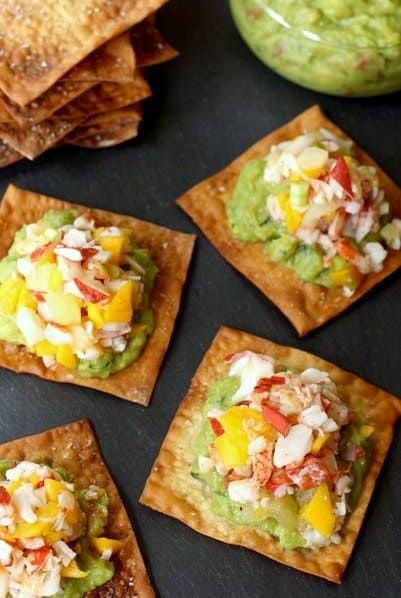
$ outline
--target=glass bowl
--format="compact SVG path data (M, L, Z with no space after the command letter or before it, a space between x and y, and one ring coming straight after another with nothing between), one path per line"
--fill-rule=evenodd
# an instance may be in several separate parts
M401 1L396 0L229 0L235 24L244 40L261 61L284 77L304 87L328 94L343 96L371 96L385 94L401 90Z

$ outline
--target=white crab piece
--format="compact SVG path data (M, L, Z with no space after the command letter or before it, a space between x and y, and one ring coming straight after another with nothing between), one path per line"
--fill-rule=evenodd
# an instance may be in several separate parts
M42 502L35 493L32 484L28 483L24 483L15 490L12 496L12 503L21 518L28 523L35 523L37 520L37 516L33 510L37 507L42 506Z
M35 268L35 264L33 264L31 260L27 257L23 257L18 259L16 264L17 270L22 276L27 277Z
M75 248L79 249L85 246L90 239L90 234L85 231L74 228L70 228L65 234L62 240L63 245L70 248Z
M95 227L95 222L94 220L90 220L83 216L80 216L75 219L73 223L73 227L74 227L81 230L93 230Z
M51 344L56 345L72 345L73 337L71 333L63 329L58 326L48 323L45 330L45 337Z
M62 275L63 281L69 281L75 278L79 278L82 274L82 269L80 263L77 261L72 261L61 255L57 255L57 265Z
M45 337L45 324L38 314L33 309L26 307L20 307L17 312L16 317L16 325L26 339L28 345L31 346L41 342Z
M232 403L238 403L250 395L261 378L270 378L274 373L274 361L269 357L265 355L255 353L251 351L244 351L235 355L229 369L228 376L238 376L240 379L240 386L232 398Z
M81 262L82 260L82 255L79 249L66 247L62 246L58 246L54 249L54 253L58 256L61 256L71 261L76 262Z
M279 435L276 442L273 458L273 463L275 467L280 468L295 462L301 462L310 450L312 445L313 440L312 429L304 424L297 424L292 426L286 436Z
M199 471L202 473L207 473L213 470L214 468L214 463L212 459L210 458L199 455L198 460Z
M299 422L308 426L313 429L320 428L328 419L326 412L318 405L313 405L301 412L299 416Z
M258 496L259 490L257 483L253 479L249 478L251 479L238 480L230 482L227 487L229 498L235 502L244 503L251 502L251 503L255 502Z
M78 554L72 550L64 541L57 541L51 546L54 550L64 566L67 567L76 556Z

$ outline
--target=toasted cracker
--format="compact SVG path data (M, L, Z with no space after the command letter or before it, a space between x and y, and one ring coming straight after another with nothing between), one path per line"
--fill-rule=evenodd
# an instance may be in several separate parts
M132 30L131 37L136 57L136 62L138 67L147 67L163 63L172 59L178 56L178 52L167 42L155 25L155 20L152 15L135 26Z
M0 63L0 89L19 105L24 106L42 94L75 65L108 40L122 33L154 12L166 1L164 0L82 0L78 2L74 0L19 0L17 6L13 0L3 0L0 7L0 23L3 34L2 41L3 59Z
M16 151L28 158L33 160L48 149L58 144L66 135L80 124L84 120L58 120L49 118L25 129L11 123L6 122L0 123L0 138Z
M178 410L164 441L140 500L142 504L174 517L201 533L224 542L252 549L276 561L335 582L339 582L351 555L379 474L392 440L396 421L401 414L401 402L394 396L318 357L299 350L273 343L265 339L223 326L218 333L195 374L188 392ZM202 410L211 384L226 374L225 356L246 349L270 355L280 363L294 369L318 368L327 371L338 387L342 398L375 427L374 438L374 448L370 469L365 479L362 493L356 509L347 519L341 532L342 540L340 545L331 545L316 551L304 549L289 550L281 548L278 541L268 534L258 529L247 526L236 525L212 513L209 507L209 493L204 485L190 475L190 467L195 457L193 450L202 419Z
M231 198L239 175L245 163L253 159L265 156L272 145L314 129L324 127L343 137L345 133L329 120L317 105L307 110L285 125L259 141L222 171L199 184L179 198L177 203L194 221L225 259L245 276L286 315L301 336L323 324L341 313L361 298L373 287L401 266L401 251L390 250L381 272L369 274L363 278L362 282L352 297L346 298L340 288L328 289L322 286L310 283L303 283L291 269L270 260L263 251L263 244L235 240L229 229L226 214L226 204ZM361 162L375 166L378 170L381 184L391 205L394 216L401 217L401 190L363 150L355 145L354 148L356 156Z
M99 82L129 83L134 80L135 56L130 40L130 33L126 33L106 43L70 71L42 95L24 107L19 106L4 94L0 94L0 106L4 107L15 122L21 127L31 126L46 119Z
M155 331L148 340L140 357L130 366L106 379L83 379L73 370L68 370L59 365L54 368L46 368L41 359L30 353L23 347L10 344L0 341L0 365L19 373L26 372L55 382L70 383L99 390L144 405L148 405L162 362L171 338L180 303L181 295L187 274L195 240L195 236L174 231L149 222L103 210L94 209L23 190L10 184L0 205L0 257L6 255L17 230L27 223L37 221L46 211L76 208L83 210L89 217L106 226L112 225L132 228L138 245L149 249L152 257L159 270L151 296L150 302L155 318Z
M71 120L76 121L88 118L96 114L118 109L140 101L151 95L151 89L142 73L136 70L133 82L123 83L102 83L88 90L75 100L53 115L53 118L60 120Z
M71 475L74 483L84 488L94 484L106 490L110 499L108 524L104 535L124 541L124 547L115 557L116 572L112 580L98 589L87 594L88 597L99 598L110 596L123 598L151 598L155 596L149 580L133 529L121 498L101 454L100 449L88 420L80 420L42 433L10 441L0 445L0 458L20 461L24 460L35 461L45 458L50 458L55 466L64 467Z
M93 149L105 148L119 144L138 135L139 128L142 117L142 110L140 104L134 104L134 105L121 109L96 115L90 119L84 124L73 131L67 138L68 143L82 147Z
M0 168L2 168L12 164L21 160L25 157L13 149L0 139Z

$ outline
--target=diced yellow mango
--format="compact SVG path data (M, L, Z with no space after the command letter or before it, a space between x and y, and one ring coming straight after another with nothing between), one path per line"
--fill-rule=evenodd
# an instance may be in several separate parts
M221 459L226 466L230 468L235 467L240 467L246 464L248 457L248 446L251 440L259 436L264 436L268 441L272 441L276 435L274 428L268 424L260 412L250 408L241 406L233 406L224 413L219 419L224 430L224 434L216 438L214 442L215 447L218 452Z
M248 457L248 445L249 443L246 437L241 437L241 438L224 433L216 438L214 442L214 445L222 461L226 467L231 468L244 466L246 464Z
M351 277L349 268L345 268L337 271L331 272L330 273L330 278L333 283L338 286L343 286L350 282Z
M59 493L65 491L66 489L65 485L61 482L57 480L50 478L46 478L44 481L44 485L46 493L47 498L51 501L57 503Z
M61 292L49 292L46 296L46 302L49 308L53 321L57 324L64 326L68 326L82 323L81 322L81 299L72 295L68 295Z
M102 307L101 307L97 304L91 303L87 303L87 311L89 319L90 319L97 328L101 328L104 324L103 311Z
M115 235L113 236L103 236L99 237L99 242L102 249L111 253L111 257L110 262L117 265L120 263L123 252L126 245L126 239L124 235L119 236Z
M57 363L69 369L76 369L78 361L70 345L59 345L57 348L56 359Z
M311 451L312 454L317 454L323 447L326 443L330 437L330 433L324 433L322 434L317 436L314 440L312 444Z
M37 302L32 295L28 290L24 284L24 288L21 291L18 299L18 303L17 308L24 307L30 308L32 309L36 309L37 303Z
M133 298L133 281L128 281L121 286L108 305L104 309L104 322L128 323L132 320L133 314L133 306L132 302Z
M0 312L6 315L13 316L16 312L19 298L22 291L26 288L24 283L22 279L18 278L8 278L4 283L0 285Z
M345 155L343 157L345 162L349 165L352 164L353 160L351 156Z
M124 542L120 540L103 537L94 537L90 540L93 547L101 554L106 550L111 550L113 554L118 551L122 549L124 545Z
M56 518L59 513L59 507L58 503L53 501L49 501L45 506L40 507L35 511L39 519L48 521L52 521Z
M308 503L303 506L300 511L300 517L323 536L327 538L333 533L335 526L336 520L331 501L329 489L327 483L322 483L317 489Z
M44 536L51 532L51 523L44 521L39 521L34 523L29 523L21 522L16 525L14 532L14 536L16 539L29 538L40 536Z
M75 559L66 567L61 568L61 576L65 578L71 578L78 579L85 578L88 576L89 572L80 570L77 563Z
M374 430L374 427L370 425L365 424L360 427L360 433L364 438L368 438L369 437L373 434Z
M303 219L303 213L297 210L292 207L287 194L280 192L277 197L280 207L284 214L287 228L289 234L294 234L301 224Z
M26 481L22 479L15 481L10 483L7 487L7 491L11 496L22 484L26 483Z
M57 347L48 341L44 340L35 345L35 351L38 357L50 356L55 356L57 352Z

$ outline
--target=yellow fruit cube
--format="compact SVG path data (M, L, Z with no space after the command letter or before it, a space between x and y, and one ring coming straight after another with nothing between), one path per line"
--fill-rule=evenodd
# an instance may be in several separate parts
M111 254L110 262L117 265L119 264L126 245L126 240L125 236L121 235L122 236L113 235L115 236L101 236L99 239L100 246L106 251L110 252Z
M112 554L122 549L124 545L124 542L120 540L103 537L94 537L90 540L93 547L101 554L105 551L111 550Z
M294 234L301 224L303 219L303 213L297 210L292 207L287 194L280 192L277 197L280 207L284 214L287 228L289 234Z
M47 521L52 521L58 516L59 512L59 504L53 501L50 501L45 505L37 509L36 513L39 519Z
M12 316L16 313L18 302L21 292L25 289L25 285L22 279L18 278L8 278L4 283L0 285L0 309L1 313Z
M361 435L365 438L366 438L370 437L373 433L374 431L374 427L370 425L365 424L361 426L359 431Z
M335 526L336 520L331 501L329 489L326 483L322 483L317 489L308 503L307 503L301 508L300 517L323 536L327 539L333 533Z
M22 479L15 481L10 483L7 487L7 491L11 496L22 484L26 483L26 481Z
M323 447L326 443L330 437L330 433L324 433L322 434L317 436L314 440L312 444L311 451L312 454L317 454Z
M57 347L48 341L46 340L40 342L35 345L35 349L37 356L41 357L48 356L55 356L57 352Z
M57 348L56 359L57 363L58 363L66 368L71 369L76 369L78 361L70 345L59 345Z
M85 578L88 576L89 572L80 570L77 563L75 559L66 567L61 568L61 576L65 578L72 578L76 579Z
M333 283L337 286L343 286L350 282L351 276L350 270L347 268L345 268L340 270L336 271L330 273L330 278Z
M8 529L5 527L1 526L0 529L0 539L4 540L4 541L13 543L14 541L15 540L13 535L9 533Z
M248 446L251 440L259 436L264 436L269 442L275 438L276 433L270 424L268 424L260 412L250 408L241 406L233 406L224 413L219 419L225 433L216 438L214 442L215 447L218 452L221 459L226 466L230 468L235 467L240 467L246 464L249 456L248 451Z
M66 520L70 525L74 525L78 523L81 517L81 510L79 506L79 503L75 500L73 508L69 511L68 512L66 516Z
M46 296L46 302L52 317L52 321L57 324L64 326L68 326L82 323L81 322L81 299L72 295L68 295L61 292L49 292Z
M33 523L29 523L21 522L16 525L14 532L14 537L17 539L27 538L31 538L39 536L44 536L51 532L51 523L44 521L40 521Z
M128 281L121 286L108 305L104 309L104 322L128 323L131 322L133 315L133 281Z
M57 503L59 493L65 491L66 489L65 485L61 482L57 480L50 478L46 478L44 481L44 485L46 493L47 499L56 503Z
M44 534L45 541L47 545L51 545L63 539L63 534L62 532L50 531L51 532Z
M36 309L37 303L33 296L32 295L27 289L25 285L24 284L24 288L22 288L18 299L18 303L17 308L24 307L30 308L32 309Z
M40 258L38 262L40 265L49 264L55 264L57 261L56 255L51 251L46 251Z
M90 319L97 328L101 328L103 326L104 322L103 313L103 309L97 304L91 303L87 303L87 311L89 319Z

